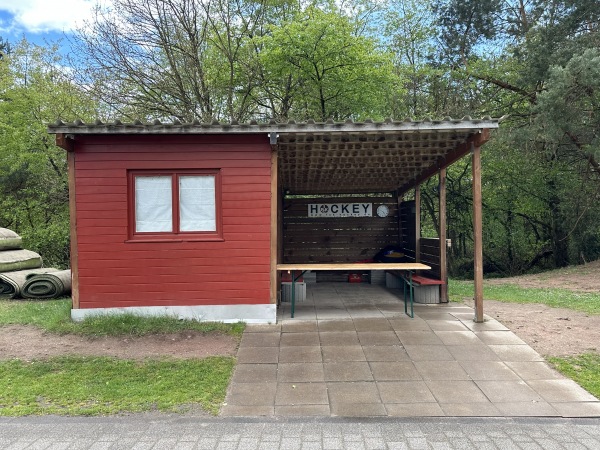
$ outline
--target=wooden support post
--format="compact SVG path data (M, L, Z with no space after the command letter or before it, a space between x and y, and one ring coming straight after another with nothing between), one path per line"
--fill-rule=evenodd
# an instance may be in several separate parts
M420 185L415 186L415 262L420 262L420 248L421 226L421 198Z
M447 231L446 219L447 221L446 204L446 168L440 170L439 175L439 230L438 230L440 258L440 279L446 283L441 285L440 286L440 302L445 303L449 302L448 295L447 257L447 245L446 241Z
M405 241L403 232L402 221L401 208L403 200L403 195L399 195L397 192L395 194L397 198L397 209L398 231L398 241L399 245L403 246L405 245Z
M271 200L270 205L271 211L270 216L271 220L270 227L270 261L270 301L273 305L277 303L278 283L279 278L277 268L279 252L279 237L280 198L278 184L278 154L275 146L272 146L271 161Z
M474 145L472 149L473 210L473 227L474 249L474 291L475 313L474 321L480 323L484 321L483 314L483 263L482 240L482 195L481 172L481 154L480 147Z
M79 290L78 267L78 248L77 225L76 200L75 158L76 153L72 151L67 152L68 174L69 200L70 228L70 254L71 276L72 286L71 290L72 304L72 309L79 309L80 305Z

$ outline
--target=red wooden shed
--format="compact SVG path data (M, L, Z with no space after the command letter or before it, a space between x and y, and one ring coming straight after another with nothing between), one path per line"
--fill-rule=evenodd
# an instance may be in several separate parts
M477 315L482 321L481 216L479 147L489 139L489 130L498 127L499 119L468 119L368 122L205 124L120 123L55 123L48 130L56 135L58 145L68 151L71 222L71 266L73 277L73 319L78 320L90 315L117 312L222 321L275 322L279 282L276 266L281 262L324 262L316 256L323 244L302 242L283 239L284 195L311 196L387 193L395 204L407 190L418 188L419 184L470 152L473 160L476 295ZM361 254L330 255L331 262L358 261ZM445 242L445 221L440 217L440 242ZM284 246L302 246L305 252L286 252ZM419 236L415 241L417 262L419 258ZM397 243L394 235L380 240ZM400 221L398 212L391 220Z

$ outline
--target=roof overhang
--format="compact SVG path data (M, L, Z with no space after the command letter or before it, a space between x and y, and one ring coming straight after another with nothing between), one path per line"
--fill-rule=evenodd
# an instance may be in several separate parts
M144 123L138 121L130 123L115 122L86 124L80 121L69 123L58 122L49 126L49 132L55 134L62 147L68 149L66 137L87 134L99 135L216 134L266 134L277 153L282 187L285 191L294 194L342 194L346 193L405 192L467 154L475 146L482 146L489 138L489 130L498 128L501 119L466 117L462 119L455 119L412 121L413 120L374 122L334 122L316 123L312 121L279 123L274 121L267 123L215 123L205 124L197 122L187 124L177 123L164 124L160 122Z

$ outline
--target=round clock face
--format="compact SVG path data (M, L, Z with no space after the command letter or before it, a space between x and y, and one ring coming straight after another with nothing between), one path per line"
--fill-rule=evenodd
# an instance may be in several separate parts
M387 217L389 213L389 208L385 205L380 205L377 209L377 215L380 217Z

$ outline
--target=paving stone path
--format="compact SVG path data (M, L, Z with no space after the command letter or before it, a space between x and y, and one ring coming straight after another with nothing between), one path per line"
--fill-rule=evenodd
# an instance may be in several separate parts
M473 323L473 309L460 305L415 305L415 319L405 316L403 305L392 292L376 286L356 287L338 283L314 286L308 300L298 305L296 317L292 319L282 314L277 325L249 325L242 338L237 356L238 362L222 412L222 416L343 416L366 417L374 416L421 417L439 416L506 417L529 416L600 417L600 402L577 384L550 368L541 356L498 321L489 318L484 324Z

